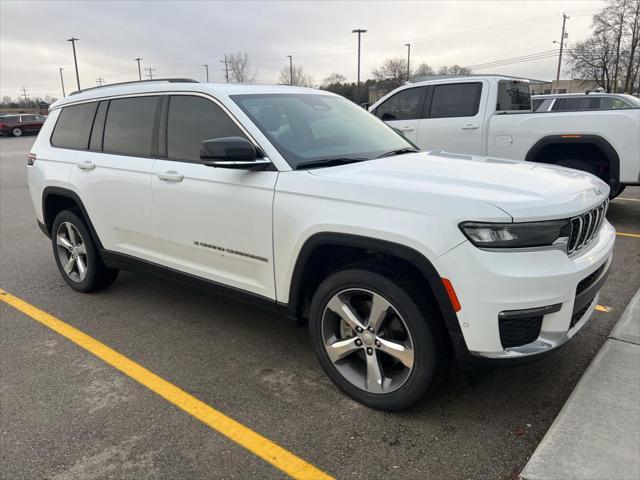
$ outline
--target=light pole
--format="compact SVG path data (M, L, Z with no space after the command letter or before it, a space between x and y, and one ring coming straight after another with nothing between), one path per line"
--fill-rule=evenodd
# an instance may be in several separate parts
M410 80L410 47L411 47L410 43L408 43L404 45L408 48L407 55L407 82L411 81Z
M287 55L288 59L289 57L290 69L290 85L293 86L293 72L292 59L292 55Z
M559 86L559 79L561 67L564 42L567 35L565 32L565 28L566 20L570 18L563 12L563 18L561 38L559 44L560 44L560 48L558 62L556 80L556 94Z
M140 60L141 62L142 58L139 57L138 57L134 59L137 63L139 75L139 80L142 81L141 68Z
M63 68L59 68L60 77L61 83L62 88L63 98L66 97L65 89L64 85L63 74Z
M208 64L203 64L204 68L205 66L206 74L206 82L209 83L209 75Z
M67 40L67 41L71 42L73 51L74 61L76 74L77 86L78 90L81 90L79 79L78 67L76 54L75 43L75 42L79 40L78 38L73 37Z
M357 76L356 89L356 93L355 97L356 103L359 103L360 73L360 69L361 47L361 34L368 31L365 29L354 29L351 33L357 33L358 37L358 42L357 65Z

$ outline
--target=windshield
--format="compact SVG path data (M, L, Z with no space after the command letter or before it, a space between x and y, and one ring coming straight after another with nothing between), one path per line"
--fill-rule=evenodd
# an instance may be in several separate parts
M406 149L414 149L412 145L398 133L364 109L341 97L319 94L258 94L256 95L235 95L231 97L259 128L294 169L312 162L318 162L326 160L347 160L360 161L373 159L390 151Z

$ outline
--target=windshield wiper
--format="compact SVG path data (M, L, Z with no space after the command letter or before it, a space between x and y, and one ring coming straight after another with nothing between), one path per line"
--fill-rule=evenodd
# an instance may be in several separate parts
M419 152L419 150L414 148L409 147L405 148L397 149L386 152L382 154L375 158L382 158L395 155L399 155L409 153L414 153Z
M363 161L370 160L369 158L347 157L339 157L341 158L336 158L317 160L299 163L295 168L300 169L307 168L335 166Z

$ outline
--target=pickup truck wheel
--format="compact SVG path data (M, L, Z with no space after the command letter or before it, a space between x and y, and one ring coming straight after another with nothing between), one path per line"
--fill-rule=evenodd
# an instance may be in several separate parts
M385 410L398 410L412 405L424 396L441 378L447 358L440 334L442 329L436 323L435 316L421 299L419 291L409 278L387 268L372 268L368 265L356 265L330 275L323 281L314 294L310 311L310 334L314 350L324 370L336 385L350 397L370 407Z
M51 237L55 261L60 272L65 281L75 290L81 292L90 292L104 288L114 282L118 274L118 270L108 269L102 261L90 233L81 218L75 213L69 210L64 210L57 215L53 224Z

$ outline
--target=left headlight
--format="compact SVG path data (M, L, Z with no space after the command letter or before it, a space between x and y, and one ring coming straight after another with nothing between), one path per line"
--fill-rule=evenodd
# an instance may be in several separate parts
M550 221L519 223L497 223L463 222L459 226L464 235L476 246L482 248L525 248L549 246L555 244L564 245L570 234L570 220L555 220Z

